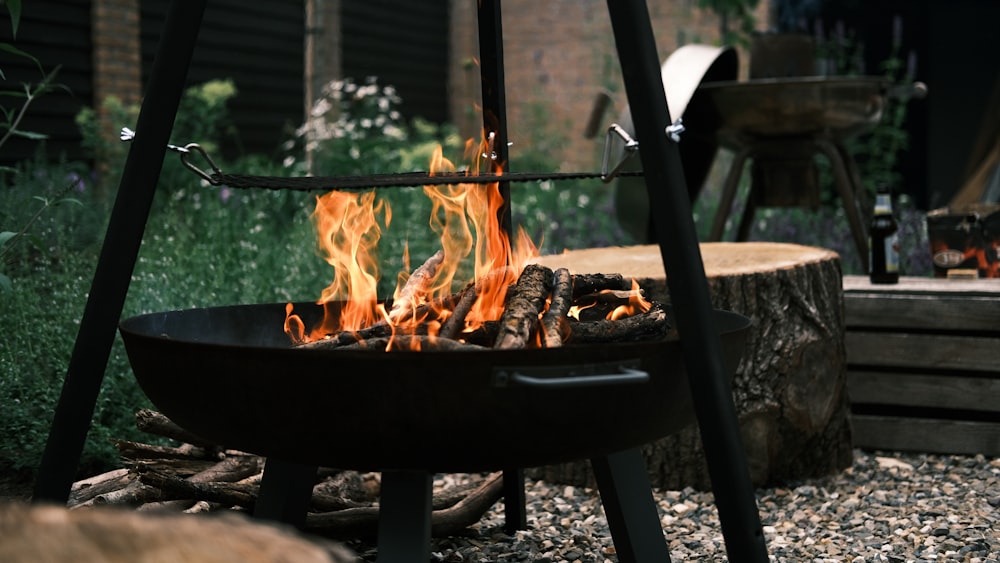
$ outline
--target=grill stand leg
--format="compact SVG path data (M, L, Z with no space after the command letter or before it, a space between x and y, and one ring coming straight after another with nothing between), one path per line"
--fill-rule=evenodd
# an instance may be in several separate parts
M317 473L317 466L304 465L271 458L268 458L265 463L259 494L254 509L254 517L281 522L299 528L303 528Z
M524 477L524 471L520 468L503 469L503 487L505 530L508 534L513 534L517 531L527 529L526 503Z
M638 447L604 456L592 458L591 463L619 561L623 563L670 563L669 548L664 537L647 472L645 459Z
M377 544L377 562L382 563L425 563L429 559L430 551L432 501L432 474L421 471L396 471L382 471Z
M660 71L660 64L647 8L643 0L607 0L629 105L631 109L653 217L652 224L660 249L676 314L676 322L689 380L693 404L697 417L729 561L765 563L768 557L754 491L744 450L728 375L722 361L721 344L712 313L712 306L678 148L664 131L671 123Z

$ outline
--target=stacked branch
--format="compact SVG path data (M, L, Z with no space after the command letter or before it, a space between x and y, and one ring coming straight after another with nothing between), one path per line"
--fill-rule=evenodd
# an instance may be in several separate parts
M405 349L438 350L517 349L531 347L555 347L572 344L660 339L670 330L666 315L660 306L645 301L643 292L619 274L571 274L565 267L554 271L542 265L527 265L508 290L503 313L499 320L484 323L473 331L465 330L466 318L481 293L481 283L471 283L460 291L431 303L419 303L419 296L429 285L444 255L439 251L413 272L389 310L388 319L359 330L344 331L296 347L310 349L361 349L380 350ZM397 334L393 327L416 318L424 319L423 323L406 329L407 335ZM432 324L439 327L437 334L431 337L427 330ZM646 306L636 313L634 304L643 301ZM449 312L443 317L436 316L442 309ZM627 314L617 313L624 309L630 310Z
M146 511L197 513L230 510L252 513L258 496L265 458L248 453L214 446L182 429L160 413L142 409L136 414L137 426L144 431L162 438L186 437L196 444L186 443L172 447L123 440L116 442L125 467L73 483L67 507L73 509L104 505L124 506ZM336 538L373 537L377 531L379 474L327 468L319 468L306 520L306 528L313 533ZM454 535L477 522L502 495L502 472L480 477L477 484L447 488L435 492L432 516L433 533L438 536Z

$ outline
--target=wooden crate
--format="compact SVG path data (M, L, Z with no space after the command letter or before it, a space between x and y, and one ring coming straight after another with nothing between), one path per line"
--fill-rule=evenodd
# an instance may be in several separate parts
M847 368L854 445L861 448L1000 456L1000 280L955 280L903 277L898 285L872 285L865 276L844 276Z

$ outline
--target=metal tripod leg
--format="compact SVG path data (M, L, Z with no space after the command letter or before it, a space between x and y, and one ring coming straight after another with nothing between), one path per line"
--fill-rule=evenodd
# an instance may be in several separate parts
M591 463L599 489L606 516L620 563L670 563L669 549L664 537L648 476L644 457L638 448L592 458Z
M80 460L132 275L162 166L165 152L182 93L205 7L205 0L174 0L170 7L137 122L137 134L130 148L78 333L37 476L33 498L35 502L66 503Z
M678 148L665 131L672 123L666 101L654 36L645 2L641 0L608 0L608 6L629 104L631 109L653 217L653 229L660 247L676 317L695 411L698 420L728 556L731 562L766 562L768 558L754 492L744 451L729 379L722 361L721 344L712 313L712 306Z

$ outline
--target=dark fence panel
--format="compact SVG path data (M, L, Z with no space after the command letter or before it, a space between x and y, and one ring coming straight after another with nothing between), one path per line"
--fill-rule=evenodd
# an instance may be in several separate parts
M230 104L230 117L239 134L239 141L223 147L228 154L241 152L270 154L275 152L290 130L299 125L303 117L303 84L305 8L303 0L214 0L208 3L188 78L188 86L214 79L233 79L238 93ZM144 81L151 67L168 3L161 0L143 0L141 4L143 67ZM197 139L177 139L176 142L197 142Z
M92 92L91 83L92 66L91 55L90 2L62 0L32 0L23 2L23 11L16 39L11 36L10 21L5 8L0 19L0 41L9 43L37 58L46 72L61 64L56 82L66 86L70 91L61 90L39 97L30 107L20 127L24 130L43 133L50 137L44 142L48 154L53 157L63 155L70 159L80 158L79 135L74 119L80 108L91 105ZM0 82L0 89L21 91L23 83L37 83L43 76L33 61L0 51L0 67L6 78ZM7 165L34 155L40 146L38 142L20 138L13 138L0 148L0 163ZM21 100L5 96L0 99L0 105L9 110L18 108Z
M449 10L447 0L426 0L419 2L404 0L342 0L342 55L343 75L361 82L368 76L377 76L381 85L394 85L403 101L402 110L407 117L419 116L440 124L448 120L448 89Z

